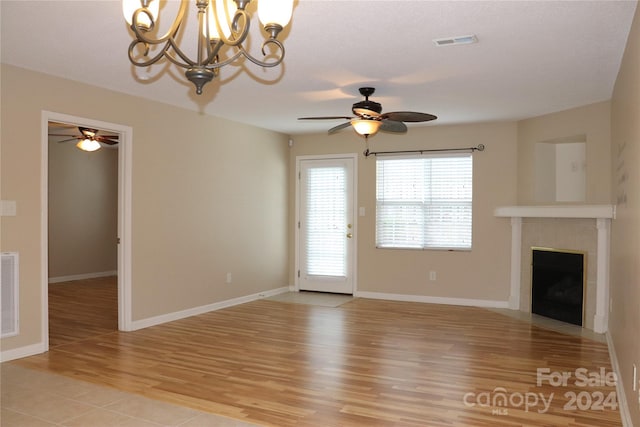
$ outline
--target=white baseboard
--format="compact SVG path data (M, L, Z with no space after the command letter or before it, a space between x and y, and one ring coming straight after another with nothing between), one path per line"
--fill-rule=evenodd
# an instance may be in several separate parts
M131 327L132 331L141 329L181 319L225 308L284 293L289 291L289 286L279 288L254 294L223 301L215 303L192 308L175 312L135 321L132 322Z
M401 294L396 294L360 291L359 291L354 296L363 298L378 299L382 299L396 301L416 302L425 303L464 306L470 306L488 308L509 308L509 302L507 301L488 300L457 298L444 297L424 296Z
M70 281L91 279L104 277L115 276L117 275L117 269L112 271L99 272L93 273L89 273L74 275L54 277L50 277L48 280L48 283L57 283Z
M623 385L622 376L620 372L618 361L613 341L609 332L607 331L605 335L607 342L612 368L616 376L616 393L623 427L633 427L631 416L629 411L628 402L626 398L625 390Z
M0 362L5 362L26 357L32 356L38 354L44 353L46 351L43 343L34 344L10 350L0 351Z

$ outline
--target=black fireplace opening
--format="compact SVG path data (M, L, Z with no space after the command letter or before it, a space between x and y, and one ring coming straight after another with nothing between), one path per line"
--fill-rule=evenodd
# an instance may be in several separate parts
M532 253L532 302L531 311L536 314L576 325L582 326L583 316L584 267L584 253L564 251L541 248L533 248Z

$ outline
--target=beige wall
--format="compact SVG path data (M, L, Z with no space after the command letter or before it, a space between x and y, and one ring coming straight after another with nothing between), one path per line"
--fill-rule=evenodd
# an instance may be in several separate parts
M49 253L49 279L117 271L117 242L118 182L118 150L105 148L92 152L86 152L78 149L73 142L49 142L48 157L49 197L48 201L49 229L48 249Z
M620 368L621 377L634 425L640 425L640 413L637 393L632 390L632 369L633 363L640 369L640 190L640 87L640 9L636 9L636 14L614 90L612 101L611 125L612 131L611 157L612 163L612 198L616 203L616 218L612 223L610 295L613 301L613 310L610 316L610 329Z
M133 321L251 294L288 285L287 245L288 137L283 135L114 92L3 65L1 87L1 193L3 199L17 200L18 216L1 218L1 250L20 252L20 335L2 340L2 351L38 344L41 340L41 262L40 249L41 111L45 110L133 127L132 182L132 265ZM233 284L225 284L226 272L233 273Z
M371 151L454 148L470 147L485 144L486 150L474 154L473 250L469 252L398 250L375 249L375 157L365 157L359 154L357 187L358 195L358 207L365 207L366 216L358 218L357 271L358 291L430 297L457 298L496 301L508 301L511 225L508 219L493 217L493 209L498 206L516 204L517 129L515 123L457 126L441 126L411 127L406 135L399 136L380 133L370 140ZM337 134L303 135L295 137L290 159L290 216L295 218L295 172L296 156L340 153L362 153L365 148L364 139L357 137L352 130L347 129ZM294 237L295 231L292 224L290 230L290 265L294 265L295 253ZM437 280L433 282L428 280L430 270L437 271ZM289 280L294 283L293 270Z
M586 135L586 200L580 203L591 204L610 203L610 127L610 102L607 101L529 119L518 122L518 205L551 204L547 202L540 203L535 198L535 143L566 138L570 139L578 135Z

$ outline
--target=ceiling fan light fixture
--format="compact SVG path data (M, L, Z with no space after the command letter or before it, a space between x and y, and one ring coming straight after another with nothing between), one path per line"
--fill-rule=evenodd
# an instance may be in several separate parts
M435 115L425 113L410 111L404 111L386 112L382 115L382 104L369 100L369 96L373 95L375 88L371 87L361 87L359 90L360 94L366 98L362 101L352 104L352 111L356 117L333 116L317 117L302 117L297 120L320 120L325 119L329 120L342 119L347 119L348 121L329 129L328 133L332 134L351 125L358 134L367 138L374 135L380 130L390 133L407 133L407 127L404 122L424 122L438 119Z
M97 150L101 148L101 146L99 142L95 140L86 138L88 139L86 139L80 140L76 145L78 148L84 151L92 152Z
M359 135L367 137L375 135L379 130L381 125L381 121L376 120L372 119L354 119L350 122L354 129Z

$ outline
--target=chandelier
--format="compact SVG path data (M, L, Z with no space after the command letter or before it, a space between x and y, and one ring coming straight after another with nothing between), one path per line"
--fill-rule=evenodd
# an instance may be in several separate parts
M218 75L218 70L242 57L261 67L274 67L281 63L284 57L285 50L283 45L277 38L279 34L288 24L291 18L293 7L293 0L258 0L258 16L268 37L262 44L263 61L254 57L243 47L249 33L251 16L245 9L252 0L195 0L198 19L197 53L192 59L178 46L179 30L185 19L189 0L181 0L175 19L170 27L164 35L153 35L159 13L159 0L123 0L123 13L136 39L129 45L128 56L132 64L139 67L147 67L164 58L186 70L185 77L194 84L198 95L202 93L203 86ZM224 48L233 48L230 55L221 60L221 54ZM152 53L150 48L154 45L160 47Z

